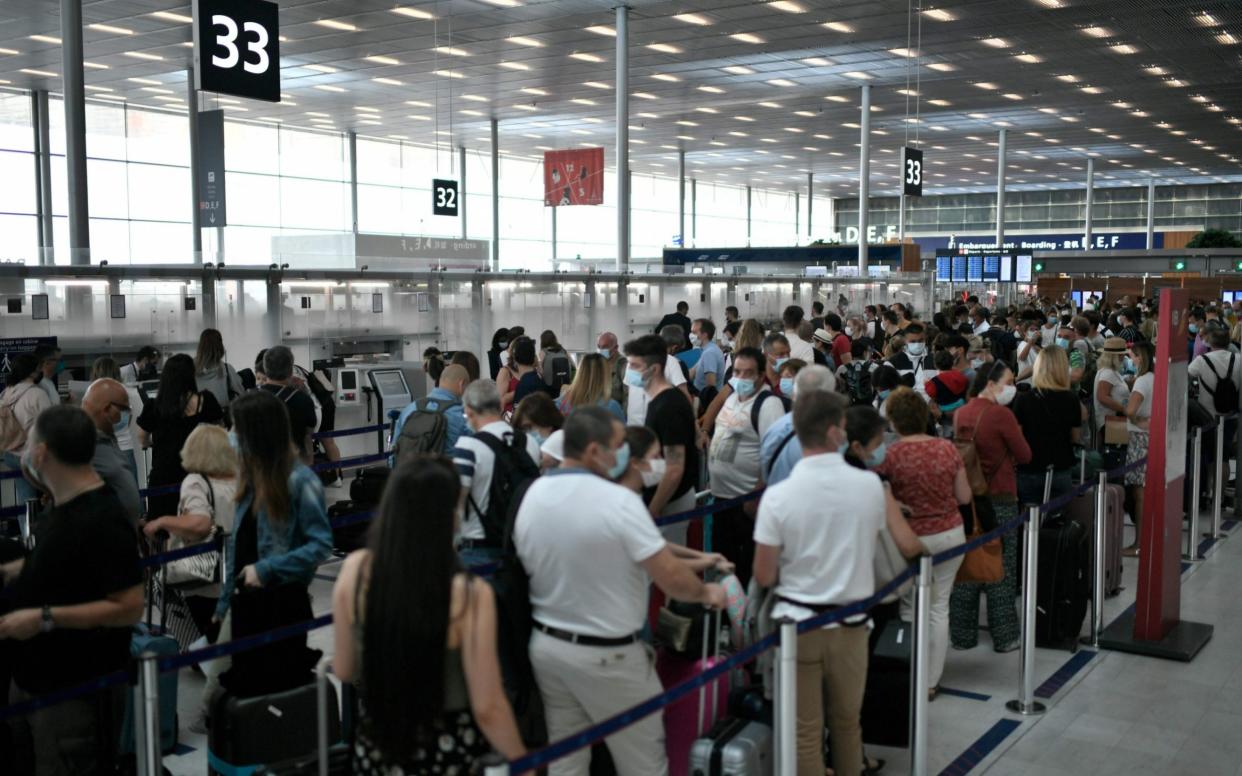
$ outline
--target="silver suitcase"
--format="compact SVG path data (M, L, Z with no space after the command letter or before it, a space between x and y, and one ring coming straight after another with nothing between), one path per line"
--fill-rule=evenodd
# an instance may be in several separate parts
M757 722L738 719L725 719L718 722L705 737L696 740L691 747L689 772L691 776L773 776L772 730L770 726Z

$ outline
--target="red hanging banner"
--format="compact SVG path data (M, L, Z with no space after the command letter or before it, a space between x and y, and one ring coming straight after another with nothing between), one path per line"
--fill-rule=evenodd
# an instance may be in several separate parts
M603 191L604 149L601 147L544 152L545 206L553 207L583 205L599 205L603 203Z

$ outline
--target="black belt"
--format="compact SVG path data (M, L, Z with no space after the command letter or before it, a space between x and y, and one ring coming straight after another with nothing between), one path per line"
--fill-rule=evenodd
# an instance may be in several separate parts
M472 539L464 538L459 541L458 546L458 550L489 549L500 550L499 544L491 542L486 539Z
M637 635L614 638L607 638L581 635L547 626L535 621L532 626L537 630L553 638L575 644L596 647L611 647L624 646L635 643L638 639Z
M782 596L778 595L777 600L784 603L804 608L813 611L816 615L820 615L830 612L845 608L843 605L827 604L815 604L798 601ZM843 627L862 627L868 624L870 618L865 611L854 616L861 616L863 619L854 622L840 621L838 624Z

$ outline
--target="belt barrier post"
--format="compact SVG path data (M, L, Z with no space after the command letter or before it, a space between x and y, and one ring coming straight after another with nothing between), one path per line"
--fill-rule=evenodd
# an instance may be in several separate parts
M928 682L930 671L929 659L930 621L930 604L933 562L931 556L925 555L920 557L915 592L915 607L912 637L914 652L910 726L911 730L911 765L910 770L911 776L927 776L928 736Z
M161 776L162 769L161 737L157 657L154 653L146 652L139 656L138 684L135 693L136 706L138 713L136 752L139 759L138 776Z
M317 746L318 762L317 773L321 776L329 776L329 764L328 683L326 671L330 658L322 658L316 668L317 710Z
M33 534L33 526L40 503L38 499L28 499L25 503L25 510L24 514L19 516L19 533L22 545L28 550L33 550L35 542Z
M1100 471L1098 477L1095 503L1093 552L1093 576L1091 610L1091 628L1090 635L1081 639L1082 643L1095 647L1099 646L1099 638L1104 626L1103 621L1104 617L1103 608L1106 595L1105 579L1107 521L1107 496L1108 476L1106 471Z
M1225 418L1218 418L1215 437L1215 459L1216 473L1213 491L1213 517L1211 538L1219 540L1221 535L1223 503L1223 481L1228 478L1229 466L1224 456Z
M1019 698L1008 702L1006 706L1010 711L1026 716L1043 714L1046 706L1034 700L1034 676L1035 632L1039 528L1041 515L1039 506L1031 506L1029 514L1029 520L1025 528L1025 564L1023 586L1022 636Z
M1054 471L1053 467L1049 465L1046 472L1045 485L1042 503L1048 503L1051 499Z
M794 776L797 771L797 750L796 741L797 723L796 700L797 656L797 622L790 620L786 620L780 624L780 643L778 656L777 675L778 694L777 702L780 712L779 721L776 728L777 751L776 766L776 776Z
M510 770L508 763L497 753L493 752L481 759L480 764L482 767L482 776L509 776Z
M1188 508L1190 518L1187 545L1184 558L1191 561L1199 560L1197 549L1199 538L1200 496L1202 488L1202 453L1203 431L1202 427L1195 427L1192 445L1192 485L1191 502Z

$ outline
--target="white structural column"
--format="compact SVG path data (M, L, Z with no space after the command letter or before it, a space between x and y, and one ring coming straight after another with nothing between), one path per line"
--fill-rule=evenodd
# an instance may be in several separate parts
M907 198L904 192L904 182L903 187L899 192L898 234L900 243L905 243L906 212Z
M62 46L62 80L65 116L69 243L69 263L73 265L86 265L90 263L90 244L84 86L82 0L60 0Z
M1148 250L1154 249L1154 226L1155 210L1156 188L1156 181L1154 177L1149 180L1148 189L1147 217L1146 224L1146 246Z
M617 205L617 246L616 269L621 272L628 269L630 254L630 185L628 143L629 133L629 103L628 40L628 7L620 4L616 9L616 89L616 177L618 190Z
M679 191L678 211L679 217L678 237L680 243L678 247L686 247L688 242L686 238L685 225L686 217L686 189L685 166L685 151L684 148L678 151L678 169Z
M186 71L187 79L187 112L189 136L190 164L190 194L192 202L191 213L191 230L193 263L202 264L202 230L201 213L198 198L198 183L201 174L200 169L201 163L199 133L199 107L198 92L195 85L195 74L192 66Z
M465 145L459 147L459 178L458 205L460 217L461 233L461 239L466 240L468 235L467 228L467 180L466 165L467 157Z
M810 239L813 235L813 181L814 179L813 172L808 172L807 177L807 235Z
M498 120L494 117L490 121L491 153L492 194L492 270L498 272L500 268L500 248L499 173Z
M858 191L859 205L858 267L860 276L867 277L868 254L869 177L870 161L870 128L871 88L869 84L864 84L861 88L861 112L859 184Z
M358 200L358 165L357 136L355 131L351 130L347 133L347 138L349 157L349 180L352 220L352 233L356 236L359 231Z
M997 176L996 213L996 247L998 251L1004 249L1005 224L1005 185L1007 158L1007 130L1003 128L998 131Z
M1084 237L1084 250L1091 250L1093 241L1093 222L1094 186L1094 159L1089 157L1087 161L1087 180L1085 210Z

